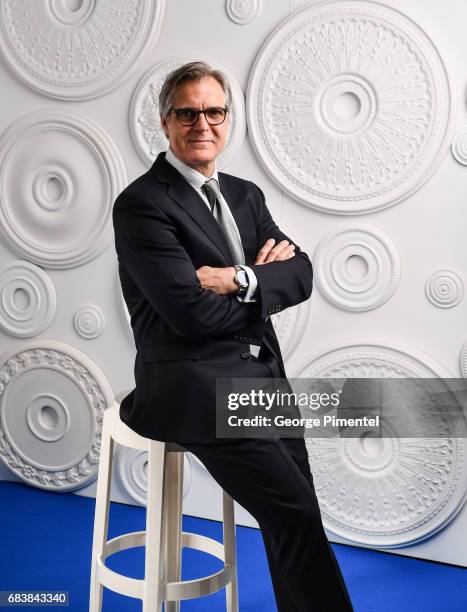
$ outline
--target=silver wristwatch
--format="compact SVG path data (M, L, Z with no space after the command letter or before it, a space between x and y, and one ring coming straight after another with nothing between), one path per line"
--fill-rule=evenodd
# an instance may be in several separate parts
M246 294L247 290L249 286L248 276L244 269L239 265L235 265L236 272L234 278L234 280L238 287L237 295L241 296Z

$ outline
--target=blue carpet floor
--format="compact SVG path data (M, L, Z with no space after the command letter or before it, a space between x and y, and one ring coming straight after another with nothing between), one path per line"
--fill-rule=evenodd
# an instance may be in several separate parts
M0 590L67 590L71 596L69 610L84 612L88 611L89 579L94 511L94 500L76 495L53 493L35 489L21 483L0 482ZM332 544L345 578L356 612L467 612L467 569L423 561L355 547ZM237 534L240 612L274 612L276 608L261 536L258 530L239 526ZM109 538L130 531L144 530L145 512L143 508L115 503L111 505ZM219 570L220 561L187 548L183 554L184 580ZM108 559L108 566L136 578L143 577L143 547L118 553ZM210 596L181 603L183 612L199 611L212 612L225 610L224 590ZM141 611L141 601L120 596L105 589L103 611L108 612ZM221 523L184 516L183 529L222 539Z

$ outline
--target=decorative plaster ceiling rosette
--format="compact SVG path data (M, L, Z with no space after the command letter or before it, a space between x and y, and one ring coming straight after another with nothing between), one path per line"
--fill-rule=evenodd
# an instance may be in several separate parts
M0 268L0 327L4 332L17 337L30 337L40 334L49 326L55 316L57 303L55 288L49 276L40 268L26 261L13 261Z
M91 305L86 305L79 308L75 313L73 319L73 324L76 332L82 337L86 339L93 339L99 336L102 332L104 327L105 321L104 317L101 311L98 307Z
M142 506L146 506L147 494L147 451L141 451L125 447L118 445L114 460L116 465L118 478L124 491L134 500ZM191 465L188 457L189 453L184 453L183 480L183 499L187 494L191 485Z
M0 142L0 225L5 239L13 249L29 260L50 268L68 268L82 265L97 256L108 244L112 238L110 219L113 202L127 182L123 160L110 137L99 125L87 118L56 109L30 113L17 121L4 133Z
M250 24L257 16L261 9L262 0L226 0L226 11L230 19L236 23L242 25Z
M452 153L454 157L459 163L463 165L467 165L467 127L457 133L451 147Z
M414 193L433 173L447 149L452 115L450 85L444 64L434 44L418 25L401 13L381 4L358 1L337 1L306 6L281 24L271 35L257 58L250 78L247 95L247 110L250 134L257 153L274 180L293 197L315 209L330 213L355 214L382 209L397 203Z
M96 364L85 355L69 345L57 341L39 340L25 343L2 356L0 366L0 455L16 475L29 484L43 489L63 491L81 488L96 478L100 452L100 441L104 410L114 402L114 394L105 376Z
M314 261L316 281L323 295L331 302L341 308L352 311L365 311L379 307L392 296L400 280L401 266L399 254L396 247L386 234L380 230L366 225L349 225L334 228L322 239L315 250Z
M131 74L131 70L137 59L141 62L153 48L158 39L165 7L165 0L44 0L32 2L28 0L0 0L0 48L5 59L17 75L35 90L52 97L66 100L92 98L114 89Z
M159 94L166 76L175 69L188 62L195 61L191 56L166 59L151 67L138 84L131 101L129 118L131 135L136 149L143 162L148 165L153 163L159 152L167 150L168 141L160 124L159 109ZM234 75L215 61L206 59L210 65L226 74L229 81L232 93L232 100L230 116L230 126L224 150L217 159L219 168L225 168L236 155L246 135L246 124L243 93Z
M434 305L441 308L450 308L455 306L462 300L464 291L462 279L452 270L441 270L433 273L428 279L426 283L425 290L426 295L429 301Z
M363 435L359 438L306 438L310 462L325 527L347 540L372 546L389 547L405 546L427 538L448 524L457 514L465 503L467 478L466 441L460 438L441 438L450 415L433 422L433 438L401 437L411 432L425 431L422 414L414 414L401 402L401 417L397 420L411 428L402 432L395 430L391 438L373 438ZM328 378L333 386L332 378L450 378L451 374L429 356L406 346L389 346L383 341L348 341L324 348L298 367L295 377L308 378ZM398 427L390 421L389 426Z

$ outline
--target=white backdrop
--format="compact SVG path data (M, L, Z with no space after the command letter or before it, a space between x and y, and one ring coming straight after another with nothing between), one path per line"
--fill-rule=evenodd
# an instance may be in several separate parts
M466 270L464 192L467 179L466 56L465 22L467 6L463 0L390 0L384 4L352 1L311 3L294 0L189 0L113 2L82 0L0 1L2 112L0 118L0 457L0 477L44 488L94 496L102 412L116 394L132 387L135 350L118 280L110 214L114 197L127 183L142 173L165 143L158 128L157 93L166 72L181 62L202 58L227 71L234 89L233 128L220 165L225 171L256 182L266 193L268 205L279 224L313 259L316 283L310 302L275 316L275 322L290 376L331 376L344 370L354 376L466 376L464 283ZM467 566L467 551L459 545L467 525L465 503L467 466L464 440L398 440L370 447L362 441L308 441L310 462L328 536L334 540ZM186 459L184 513L220 518L220 491L203 467L189 454ZM128 503L145 503L145 457L134 452L118 448L112 499ZM257 525L245 510L237 506L238 523Z

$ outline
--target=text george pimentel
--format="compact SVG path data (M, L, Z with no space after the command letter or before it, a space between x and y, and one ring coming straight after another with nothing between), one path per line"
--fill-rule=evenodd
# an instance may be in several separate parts
M269 427L273 426L282 427L303 427L310 429L315 427L320 428L328 426L333 427L379 427L379 415L372 417L337 417L333 415L325 415L322 419L318 417L311 418L303 417L286 417L282 415L277 415L272 419L263 415L257 415L253 417L239 417L236 415L230 415L227 420L229 426L234 427Z

